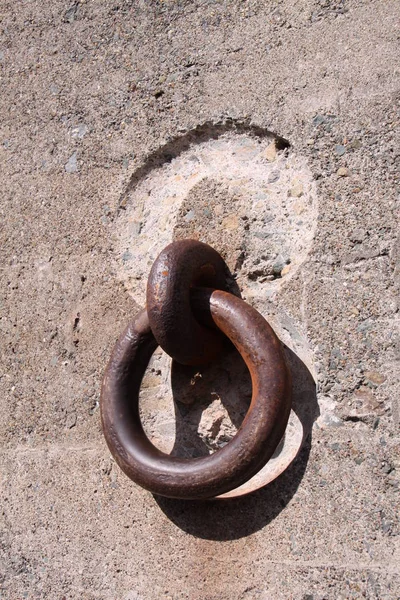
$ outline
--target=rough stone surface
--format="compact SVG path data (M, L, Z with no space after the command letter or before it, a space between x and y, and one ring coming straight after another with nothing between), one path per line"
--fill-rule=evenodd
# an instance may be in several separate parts
M5 599L132 600L328 600L368 598L394 600L400 598L399 550L399 336L400 246L398 234L399 58L397 2L355 0L138 2L128 0L27 2L3 1L1 9L0 52L0 133L2 282L0 300L1 317L0 428L1 442L0 597ZM308 406L312 381L317 389L312 431L299 456L279 479L254 495L233 502L198 504L156 499L127 480L110 457L99 426L99 394L102 375L116 337L144 300L145 280L154 255L169 240L189 234L221 246L242 295L268 317L286 344L293 367L309 374L307 392L296 396L300 407ZM245 374L222 363L199 392L200 402L172 404L167 360L159 352L147 372L140 404L148 434L188 455L215 451L239 427L249 394ZM177 410L178 432L171 414ZM237 395L245 402L238 411Z

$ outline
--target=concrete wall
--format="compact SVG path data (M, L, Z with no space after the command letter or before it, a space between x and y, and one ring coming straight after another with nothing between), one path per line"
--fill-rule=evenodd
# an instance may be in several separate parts
M75 3L2 0L1 9L0 67L1 245L2 250L0 403L1 407L1 599L198 600L243 600L371 598L400 598L398 504L399 476L398 199L399 79L398 4L387 0L215 1L82 1ZM278 331L306 365L317 386L313 429L300 455L283 476L252 496L226 504L202 504L156 499L127 479L111 458L100 429L99 404L101 378L115 339L143 301L143 284L158 243L189 235L211 242L224 253L246 298L274 321ZM193 186L178 185L162 209L158 187L183 174L179 158L197 157L217 136L242 154L248 174L234 184L229 165L214 172L206 160ZM146 379L142 408L149 434L169 444L175 428L161 391L169 382L165 371L161 381ZM251 125L289 140L290 149L276 153L252 132ZM207 425L189 432L193 450L197 439L213 444ZM228 437L234 433L224 413L220 420ZM242 222L251 215L252 229L248 236ZM261 174L255 192L253 160ZM165 147L178 156L165 164ZM144 172L149 155L159 159ZM158 409L170 417L157 423ZM258 155L248 147L260 143ZM244 251L247 262L235 259ZM218 161L226 156L219 146Z

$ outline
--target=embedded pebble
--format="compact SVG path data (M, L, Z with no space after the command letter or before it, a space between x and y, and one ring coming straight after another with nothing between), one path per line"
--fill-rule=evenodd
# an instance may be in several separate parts
M275 161L277 156L277 152L275 142L274 140L266 149L261 155L264 158L269 162L271 162Z
M365 378L370 382L377 385L380 385L386 381L386 376L376 371L366 371L365 374Z
M268 183L273 183L279 180L280 176L280 172L278 171L274 171L269 175L268 179Z
M296 180L294 181L293 182L293 186L290 190L290 196L295 197L299 197L303 195L304 191L304 187L302 183L300 181Z
M85 136L88 131L88 126L82 123L72 129L71 131L71 135L72 137L81 139Z
M122 255L122 261L124 264L132 259L133 257L132 253L128 250L126 250Z
M343 421L338 416L334 414L324 413L316 420L316 424L319 429L336 428L342 427Z
M225 229L232 230L237 229L239 225L239 219L237 215L233 214L226 216L226 218L222 221L222 225Z
M190 211L186 213L186 215L182 218L187 222L188 222L192 221L195 217L195 212L194 210L190 210Z
M344 146L342 145L336 145L335 148L336 153L340 156L344 155L346 150Z
M349 169L346 167L340 167L337 171L337 175L340 177L348 177L350 174Z
M67 415L67 416L65 425L67 429L69 429L73 428L76 424L77 420L77 416L75 412L72 412Z
M68 160L64 167L66 172L70 174L78 172L77 156L77 152L74 152Z
M378 402L373 393L367 386L362 386L354 392L353 398L356 404L355 408L351 409L348 416L351 417L364 417L372 415L380 415L384 414L384 409L380 403Z
M353 230L350 235L349 238L351 241L356 243L360 243L364 240L366 236L366 231L363 229L360 228Z
M272 266L274 274L279 275L287 264L289 259L287 259L281 255L279 255L275 260Z

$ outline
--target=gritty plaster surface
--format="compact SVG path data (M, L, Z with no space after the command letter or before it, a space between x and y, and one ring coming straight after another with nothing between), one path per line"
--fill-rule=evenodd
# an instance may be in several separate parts
M0 597L8 600L31 599L146 600L395 599L400 597L399 498L399 242L398 233L399 137L399 5L388 0L165 1L91 0L75 2L2 1L0 9L0 154L2 182L1 211L1 370L0 374L1 496ZM116 337L143 302L143 285L151 253L159 243L188 235L220 245L244 297L266 315L316 383L314 426L299 456L281 477L252 496L234 502L198 504L154 498L127 479L111 459L101 433L98 404L101 378ZM220 405L208 421L222 426L211 430L200 414L188 419L201 427L188 432L193 447L208 452L233 428ZM151 387L160 387L158 370L147 374L142 401L146 425L167 444L172 419L151 423L158 405ZM271 149L274 134L286 139L291 147ZM188 160L199 174L185 187ZM152 185L150 194L138 196L146 181ZM229 379L226 365L214 384ZM204 414L212 409L213 398L203 400ZM234 183L231 169L240 163L241 172ZM175 190L169 178L182 176ZM207 161L212 149L218 158ZM182 450L190 443L182 436Z

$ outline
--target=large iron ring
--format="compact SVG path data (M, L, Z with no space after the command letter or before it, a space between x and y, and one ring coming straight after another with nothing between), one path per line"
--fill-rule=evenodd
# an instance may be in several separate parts
M209 456L191 459L172 457L158 450L149 440L143 430L139 414L139 390L144 373L157 344L150 327L146 309L139 313L122 334L115 347L104 376L101 394L101 415L104 434L110 450L120 467L132 480L153 493L169 497L187 499L202 499L211 498L232 490L246 481L261 469L273 454L285 431L291 407L291 379L280 341L263 317L253 308L240 299L223 291L197 290L194 299L195 313L205 313L234 344L242 356L250 372L253 389L251 403L244 420L235 437L225 446Z

